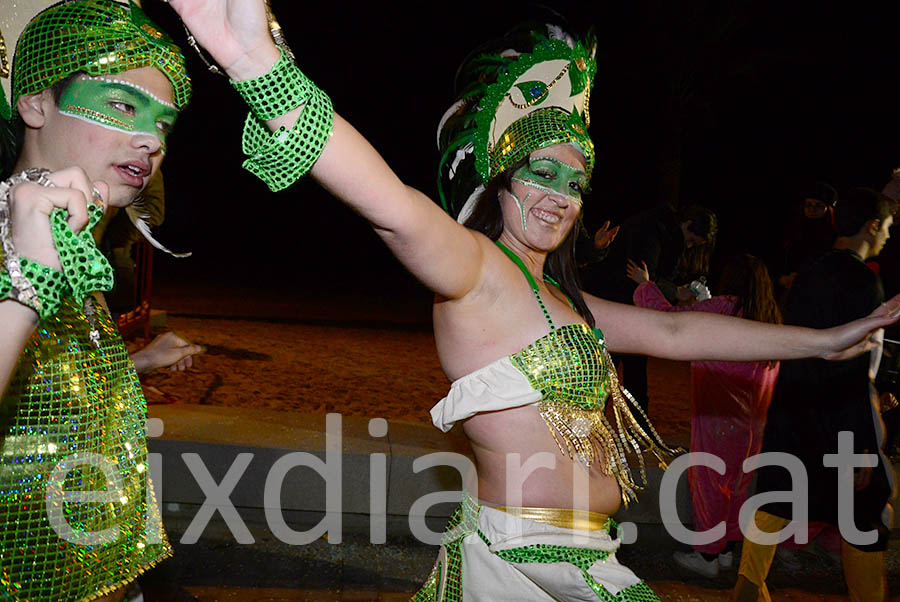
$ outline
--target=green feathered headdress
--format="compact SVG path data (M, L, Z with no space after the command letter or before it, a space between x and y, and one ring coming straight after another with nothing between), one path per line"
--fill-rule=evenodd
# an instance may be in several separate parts
M474 53L460 68L457 79L463 86L457 101L445 114L438 127L438 145L442 154L439 166L439 191L442 205L451 215L458 216L466 203L475 198L490 180L538 149L557 144L574 144L585 156L586 170L589 177L594 165L594 146L588 134L590 92L596 69L594 40L579 43L557 26L547 25L542 29L531 29L508 36L491 50Z

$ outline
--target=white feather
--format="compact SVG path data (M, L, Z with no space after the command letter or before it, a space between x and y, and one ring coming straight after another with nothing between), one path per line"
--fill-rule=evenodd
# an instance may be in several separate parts
M455 176L460 162L470 153L474 152L474 144L470 142L464 146L457 150L453 161L451 164L449 172L449 179L453 179Z
M560 26L553 24L548 23L546 26L548 30L548 37L553 40L566 40L566 33Z
M460 99L453 104L445 113L440 120L437 130L437 145L439 149L441 144L440 141L441 133L446 122L464 106L469 101L466 99Z
M144 237L152 245L156 248L174 257L182 258L191 256L192 252L182 253L175 253L170 250L153 238L146 220L149 216L141 214L138 208L133 205L126 207L126 213L133 225Z
M465 222L474 210L476 204L480 197L486 191L484 185L478 185L471 195L469 197L463 206L457 218L457 222L461 224Z
M567 32L559 26L554 24L546 24L548 31L548 37L552 40L558 40L563 41L572 48L574 48L576 44L576 40Z

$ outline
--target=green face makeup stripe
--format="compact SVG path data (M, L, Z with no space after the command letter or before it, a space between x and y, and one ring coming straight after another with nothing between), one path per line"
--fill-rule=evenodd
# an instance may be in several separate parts
M524 205L528 200L531 194L531 191L527 194L524 200L520 200L516 194L511 189L510 193L520 210L521 220L523 232L527 231L525 211Z
M60 113L107 128L135 135L150 135L160 138L165 153L166 138L178 115L177 109L170 103L165 102L144 88L127 81L100 77L82 77L69 85L61 97L59 103Z

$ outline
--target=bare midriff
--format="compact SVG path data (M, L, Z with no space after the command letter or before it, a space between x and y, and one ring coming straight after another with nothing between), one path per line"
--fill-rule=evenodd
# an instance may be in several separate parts
M474 490L475 478L470 477L467 484L473 497L493 505L573 509L585 510L610 515L615 513L621 501L620 491L616 478L602 473L602 458L589 467L561 452L554 438L535 405L530 405L500 411L477 414L464 422L463 427L473 449L477 474L477 491Z

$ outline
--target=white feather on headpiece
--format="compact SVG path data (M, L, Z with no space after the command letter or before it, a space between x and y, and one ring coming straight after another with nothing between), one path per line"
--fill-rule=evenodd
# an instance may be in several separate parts
M547 23L549 24L545 24L548 30L548 37L552 40L558 40L563 41L573 49L577 43L570 33L566 32L563 28L557 25Z
M481 195L485 192L486 188L483 184L479 184L469 197L463 206L457 218L457 223L464 224L473 211Z
M437 145L439 149L441 146L441 133L446 122L464 106L469 101L466 99L460 99L453 104L444 114L440 119L437 130Z
M150 232L150 228L146 221L150 216L141 213L138 204L132 204L125 208L126 214L134 226L144 237L152 245L156 248L174 257L181 258L192 256L192 252L182 253L176 253L171 251L155 239Z
M455 177L457 168L458 168L460 162L465 159L466 156L474 152L474 143L470 142L456 151L454 159L450 167L448 176L451 180Z

